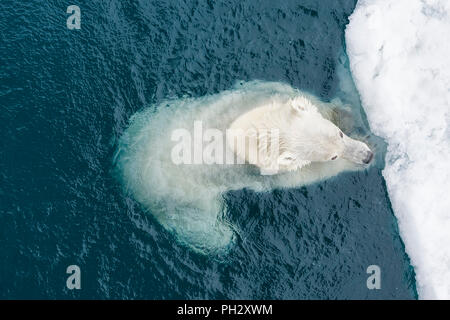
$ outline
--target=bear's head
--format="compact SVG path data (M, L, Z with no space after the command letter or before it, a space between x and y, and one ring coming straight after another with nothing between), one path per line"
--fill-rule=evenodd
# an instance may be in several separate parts
M315 105L310 100L302 96L289 100L290 114L290 125L288 129L288 138L290 141L289 145L295 149L291 151L296 159L309 162L318 162L333 161L340 158L359 164L366 165L370 163L373 157L373 153L365 143L351 138L342 132L334 123L323 117Z

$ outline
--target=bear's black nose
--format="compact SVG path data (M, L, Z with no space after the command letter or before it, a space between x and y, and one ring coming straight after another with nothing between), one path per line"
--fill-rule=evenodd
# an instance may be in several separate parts
M372 161L373 157L373 154L374 156L373 152L369 151L368 150L366 158L362 161L366 164L368 164Z

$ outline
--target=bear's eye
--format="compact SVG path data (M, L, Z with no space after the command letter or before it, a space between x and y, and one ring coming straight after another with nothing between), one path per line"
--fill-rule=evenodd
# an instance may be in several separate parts
M341 138L343 138L343 134L341 130L339 133L339 134Z
M337 159L337 155L336 155L332 157L331 160L333 160Z

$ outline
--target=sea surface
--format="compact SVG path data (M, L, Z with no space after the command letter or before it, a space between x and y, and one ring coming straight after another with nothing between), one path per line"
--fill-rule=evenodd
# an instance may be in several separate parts
M169 98L206 96L229 89L238 81L258 80L283 82L329 101L342 92L338 66L346 67L344 30L357 1L351 0L303 1L118 1L16 1L2 0L0 7L0 299L45 299L417 299L415 274L401 240L382 174L383 160L364 171L345 173L328 180L294 189L279 189L262 193L244 189L225 194L228 218L241 229L241 237L224 258L196 253L181 243L124 190L122 183L114 175L114 158L120 137L126 129L133 114ZM81 30L68 30L66 8L73 3L81 8ZM81 272L81 290L69 290L66 286L68 265L79 265ZM369 265L381 267L381 290L368 290L366 283ZM385 147L379 147L378 158L383 159Z

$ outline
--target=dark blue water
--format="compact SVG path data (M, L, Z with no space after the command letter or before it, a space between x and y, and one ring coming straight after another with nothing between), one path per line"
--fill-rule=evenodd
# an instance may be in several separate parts
M260 194L247 190L229 192L226 197L229 219L240 228L242 236L224 261L198 254L180 244L131 198L113 175L113 157L118 141L134 112L169 97L200 96L228 89L238 80L281 81L329 100L338 91L337 60L344 47L344 29L356 1L245 1L83 1L17 1L1 0L0 8L0 298L122 298L126 299L221 298L287 299L416 298L414 273L401 241L379 165L366 171L347 173L320 183L290 190L281 190ZM66 289L66 267L73 264L81 266L82 290ZM368 290L366 268L374 263L382 269L382 290ZM68 30L66 7L76 3L81 9L81 30Z

